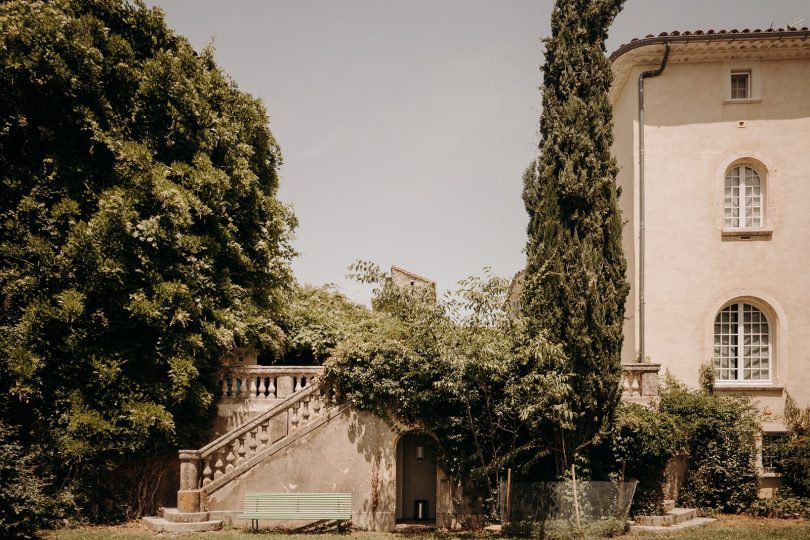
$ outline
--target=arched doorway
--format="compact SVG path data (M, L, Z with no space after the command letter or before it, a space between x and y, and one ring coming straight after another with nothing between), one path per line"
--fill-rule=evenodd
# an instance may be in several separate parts
M436 495L437 473L435 445L434 441L430 436L422 434L404 434L397 443L397 493L396 512L397 522L435 522L436 514Z

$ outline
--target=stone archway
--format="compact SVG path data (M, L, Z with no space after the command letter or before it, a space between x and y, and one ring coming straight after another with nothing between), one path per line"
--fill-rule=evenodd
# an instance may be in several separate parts
M396 449L397 463L396 477L397 483L396 518L398 522L435 522L436 516L436 499L437 471L435 445L434 441L429 435L408 433L399 438ZM418 519L417 510L418 500L426 504L426 511L421 520Z

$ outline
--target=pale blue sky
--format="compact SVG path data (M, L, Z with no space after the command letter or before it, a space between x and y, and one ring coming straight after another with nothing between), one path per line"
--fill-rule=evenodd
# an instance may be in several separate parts
M370 290L345 279L347 265L357 259L373 260L385 268L395 264L437 281L440 290L453 289L457 281L489 265L497 275L510 276L523 266L527 219L521 198L521 173L537 153L542 54L540 39L549 35L551 0L154 0L166 13L169 24L199 49L214 40L219 65L237 81L241 89L265 100L271 128L284 153L280 199L293 206L300 222L294 245L300 254L292 265L300 283L335 283L354 300L367 301ZM674 30L783 26L800 16L810 19L810 0L629 0L610 32L608 53L634 37Z

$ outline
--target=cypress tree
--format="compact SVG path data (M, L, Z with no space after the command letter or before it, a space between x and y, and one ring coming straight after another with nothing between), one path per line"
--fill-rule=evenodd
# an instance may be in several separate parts
M568 409L567 422L552 421L544 431L545 443L555 454L558 474L568 469L576 454L593 442L609 427L619 396L620 359L625 300L629 289L625 276L626 265L621 246L622 223L615 180L618 168L610 152L613 136L612 109L607 96L613 75L604 49L608 28L625 0L558 0L552 14L552 37L546 41L542 103L540 157L525 174L523 199L529 216L526 278L522 298L523 313L527 318L529 335L545 339L559 347L563 357L552 365L538 366L538 370L556 371L571 387L561 405Z

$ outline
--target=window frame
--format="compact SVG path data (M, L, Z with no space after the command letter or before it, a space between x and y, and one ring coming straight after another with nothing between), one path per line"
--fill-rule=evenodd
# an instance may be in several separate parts
M767 204L766 197L766 180L759 167L747 161L740 161L734 163L726 169L723 179L723 229L733 231L752 231L765 229ZM749 185L746 170L750 170L757 181L759 192L757 196L759 201L756 208L759 212L757 224L749 226L746 224L747 216L745 217L747 193L748 188L754 189L754 184ZM729 182L733 180L733 174L736 170L737 174L737 195L729 199L727 192L729 188ZM727 215L727 211L736 209L738 214L736 217ZM737 219L737 225L729 224L729 220ZM727 205L729 200L731 201L731 206Z
M732 69L730 72L730 94L729 99L733 101L742 100L748 100L752 99L752 70L748 69ZM735 89L734 78L740 76L745 76L745 86L744 90L745 94L744 96L734 96Z
M760 451L760 463L762 471L764 474L778 475L778 468L780 465L780 455L771 453L765 451L771 449L773 445L777 445L781 442L785 441L788 437L788 433L783 431L779 432L771 432L763 431L761 438Z
M774 381L774 360L775 328L771 317L765 309L758 305L742 298L725 304L716 314L713 320L713 347L712 364L715 374L715 383L719 386L730 385L728 386L746 385L753 386L772 385ZM745 310L745 306L749 306L759 312L767 329L767 334L755 334L760 336L767 335L767 378L751 379L744 379L745 363ZM722 342L718 344L718 335L722 340L723 332L721 314L732 306L736 306L736 333L727 335L736 337L736 343L732 346L736 350L734 367L722 368L723 356L717 354L717 347L723 347ZM721 368L736 372L736 378L721 378ZM763 345L761 341L755 345L751 342L750 347L756 346L761 349ZM749 360L763 360L762 355L755 358L749 356ZM721 326L719 335L717 325ZM750 366L749 370L756 369ZM732 347L730 342L727 347ZM747 335L753 335L750 331ZM763 370L760 364L759 370Z

